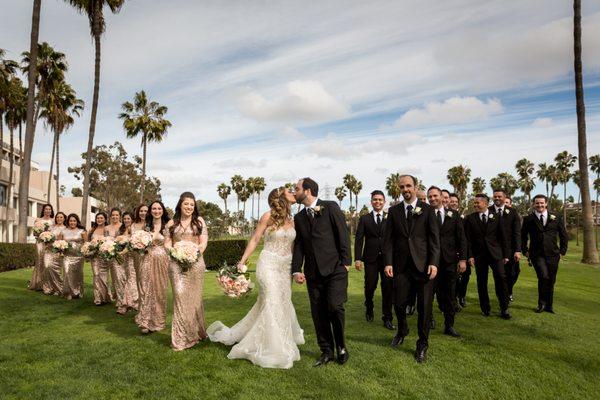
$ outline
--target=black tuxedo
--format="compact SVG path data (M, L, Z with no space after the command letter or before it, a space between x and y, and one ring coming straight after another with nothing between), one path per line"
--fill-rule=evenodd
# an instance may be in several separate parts
M354 248L355 256L355 261L362 261L364 264L364 284L365 304L368 313L373 313L373 298L378 282L380 276L381 278L382 304L382 319L392 321L393 285L392 279L388 277L384 274L383 237L385 226L387 222L386 215L381 210L380 225L377 224L374 212L362 216L359 220L355 238L355 244Z
M560 256L566 254L568 243L568 236L561 217L548 212L547 219L544 226L534 212L524 217L521 234L523 253L528 256L534 267L538 278L538 303L551 309L553 304L553 295Z
M507 278L507 286L509 295L513 294L513 288L517 281L520 273L520 263L514 260L514 254L517 252L521 252L521 219L516 210L505 205L503 213L498 214L509 249L509 254L508 261L505 265L505 269ZM495 212L495 206L493 205L488 209Z
M336 202L318 200L317 205L322 209L313 217L304 209L294 217L296 234L292 263L292 273L301 272L303 266L306 279L311 307L311 312L317 335L318 344L322 352L332 356L335 348L345 348L344 329L345 313L344 304L347 299L348 273L345 267L351 265L350 238L343 214Z
M439 227L434 215L433 209L427 204L417 200L415 208L407 217L404 202L389 208L387 223L384 233L384 243L385 265L393 265L394 279L394 291L395 309L398 321L398 334L405 337L408 332L406 317L406 307L412 287L416 288L418 317L419 345L426 345L428 341L432 309L433 293L433 282L429 279L428 270L429 265L439 266L440 253Z
M510 252L508 243L504 236L504 231L498 215L489 211L486 223L483 223L480 217L480 213L475 212L467 216L465 220L465 232L468 243L468 256L475 259L475 265L477 276L477 282L479 299L481 308L484 313L490 312L490 305L487 287L488 277L488 267L492 269L494 280L496 293L500 306L501 311L505 312L508 308L508 290L507 286L504 259L510 257L509 252Z
M459 213L448 209L444 209L445 216L442 224L440 228L440 258L438 274L435 280L435 290L440 308L444 314L446 328L453 326L456 306L456 285L458 273L457 269L457 265L460 260L466 261L467 253L467 243L464 231L462 219Z

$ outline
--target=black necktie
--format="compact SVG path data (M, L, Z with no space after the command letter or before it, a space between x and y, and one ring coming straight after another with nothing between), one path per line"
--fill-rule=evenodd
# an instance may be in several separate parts
M481 215L481 220L484 225L486 222L486 215L484 214Z
M381 224L381 217L379 213L377 213L376 216L376 221L378 228Z
M540 214L539 219L542 226L544 226L544 221L543 214Z
M437 220L440 227L443 225L442 217L441 212L440 210L437 210Z
M407 214L407 224L410 230L412 223L412 215L413 207L412 205L408 205L406 206Z

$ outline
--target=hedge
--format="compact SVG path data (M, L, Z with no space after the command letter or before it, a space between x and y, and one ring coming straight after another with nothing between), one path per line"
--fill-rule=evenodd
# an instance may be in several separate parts
M233 264L240 260L247 245L248 241L247 239L220 239L218 240L210 240L203 256L207 267L207 269L217 269L223 266L224 263Z
M233 264L240 260L246 247L248 241L245 239L223 239L221 240L210 240L207 249L204 254L204 258L208 269L217 269L225 263ZM35 265L36 253L35 244L4 243L0 243L0 272L29 267Z
M8 271L28 267L35 265L36 253L35 244L7 243L0 243L0 272Z

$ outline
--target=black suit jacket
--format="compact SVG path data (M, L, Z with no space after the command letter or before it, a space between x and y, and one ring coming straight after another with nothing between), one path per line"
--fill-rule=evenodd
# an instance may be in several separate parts
M502 222L503 233L509 247L511 255L510 259L515 252L521 252L521 219L515 209L505 206L503 214L500 218ZM489 206L489 212L495 212L495 206Z
M522 240L522 248L524 253L530 253L527 255L531 258L538 256L553 257L566 254L568 245L568 236L561 216L548 212L548 220L544 227L534 213L527 215L523 220L521 236Z
M488 218L485 226L479 216L479 212L474 212L468 215L465 219L465 223L464 227L468 245L468 257L479 258L489 256L496 261L505 258L510 258L510 247L508 242L504 237L504 231L497 215L493 211L489 211Z
M359 221L355 237L355 245L354 247L355 261L362 261L367 264L376 264L379 254L383 254L383 234L386 223L385 213L381 212L382 221L379 227L377 226L373 212L370 213L362 216Z
M352 261L349 235L344 215L336 202L318 200L317 205L321 207L321 213L315 217L312 221L305 208L294 217L296 234L292 263L292 273L301 272L304 264L304 274L308 280L315 280L319 275L327 276L334 272L335 268L340 265L351 265Z
M384 232L384 245L385 265L393 265L394 270L401 272L405 270L411 259L415 266L420 272L427 273L429 265L439 266L440 250L439 228L432 209L428 204L418 201L414 211L420 207L420 213L412 214L412 228L409 228L406 217L404 202L389 208L385 231Z
M467 241L464 231L463 222L460 213L447 209L445 209L445 218L440 230L440 246L441 250L440 255L440 263L447 265L456 265L459 260L467 260Z

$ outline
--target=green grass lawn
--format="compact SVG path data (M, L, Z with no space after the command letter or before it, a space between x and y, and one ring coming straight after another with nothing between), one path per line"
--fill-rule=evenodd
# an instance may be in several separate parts
M272 370L259 368L244 360L227 360L228 347L207 341L183 353L170 350L170 329L147 336L141 335L133 321L133 315L119 316L111 306L95 307L91 301L91 271L86 267L86 297L80 301L69 301L32 292L25 288L32 269L0 273L0 399L128 399L135 398L246 399L413 398L494 398L503 399L598 398L600 391L600 313L600 269L579 264L580 252L572 243L571 251L560 267L555 298L556 315L533 313L536 302L536 283L534 271L525 265L515 291L516 301L512 307L513 319L505 322L496 315L486 319L479 314L474 274L469 288L468 307L457 316L456 327L464 336L457 340L442 335L439 328L431 333L428 363L417 366L412 355L416 338L416 317L410 317L411 334L398 350L388 347L393 334L382 327L378 315L374 323L365 323L362 294L362 273L352 270L347 307L347 333L350 361L345 367L332 364L319 368L311 367L318 354L305 287L295 285L293 299L307 341L301 348L302 359L290 370ZM218 319L232 325L247 312L255 300L256 293L242 300L227 299L217 288L213 272L208 272L205 291L206 320L208 324ZM435 307L436 318L440 323L443 317ZM490 277L490 293L493 299L492 281Z

